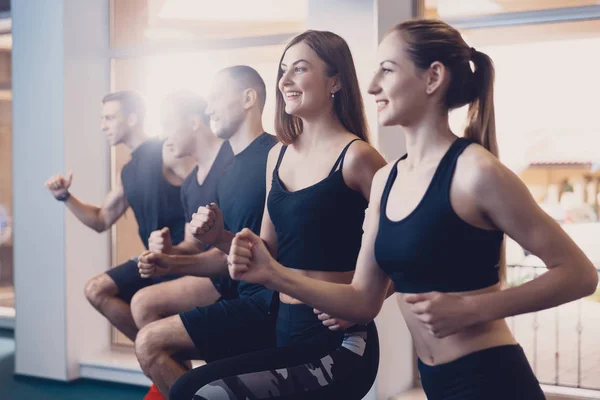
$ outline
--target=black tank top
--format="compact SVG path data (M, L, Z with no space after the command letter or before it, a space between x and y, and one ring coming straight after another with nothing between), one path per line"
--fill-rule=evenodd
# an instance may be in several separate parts
M225 174L221 177L217 190L217 203L222 212L225 228L234 234L247 227L259 236L264 210L266 191L266 168L269 150L277 143L276 137L264 132L242 151L236 155ZM250 296L263 291L265 286L240 281L238 288L239 296ZM266 292L265 297L271 296Z
M476 290L496 284L499 280L499 262L504 232L480 229L467 223L456 214L450 203L450 188L458 157L472 141L459 138L451 146L440 162L425 194L415 209L406 217L399 221L391 221L387 216L387 205L389 194L397 175L397 163L406 158L406 155L397 161L391 171L381 198L379 228L375 243L375 257L380 267L392 279L396 292L409 293L417 293L434 291L447 292L458 292Z
M151 232L166 227L170 228L173 245L177 244L183 240L184 236L185 217L180 198L180 186L171 185L166 179L163 174L162 148L164 142L156 140L148 140L137 147L132 153L132 158L123 168L121 172L121 178L126 198L134 212L138 225L139 234L144 246L148 249L148 239Z
M364 217L368 202L361 193L351 189L345 184L342 173L344 157L350 145L355 141L361 139L355 139L345 147L327 177L314 185L292 192L287 191L279 176L279 167L288 146L283 146L273 173L272 185L267 202L269 214L277 233L278 261L287 267L300 270L333 271L340 272L354 270L361 244Z
M193 215L200 206L204 206L217 201L217 187L220 179L233 159L233 153L230 145L228 141L222 144L221 148L201 186L197 180L198 166L196 166L190 175L184 180L181 190L181 201L185 216L187 222L191 221Z

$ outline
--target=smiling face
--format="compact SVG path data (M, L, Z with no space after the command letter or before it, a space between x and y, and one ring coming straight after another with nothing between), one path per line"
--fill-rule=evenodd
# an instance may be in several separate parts
M369 93L373 95L377 103L379 123L384 126L391 126L395 125L408 126L421 117L428 106L427 83L427 74L416 67L410 58L406 50L407 46L400 33L395 31L390 33L383 39L378 48L378 69L373 77L369 87Z
M191 155L195 147L195 139L197 132L193 124L201 118L193 118L190 116L186 117L172 105L166 104L163 109L162 116L162 125L163 131L167 138L166 145L173 153L175 157L179 158Z
M229 140L240 128L245 118L244 99L243 91L238 89L227 72L218 73L211 89L207 100L208 104L206 109L206 113L210 118L210 122L211 128L215 135L224 140Z
M336 91L335 78L327 75L328 66L306 43L300 42L287 49L280 64L281 76L278 83L278 87L283 97L286 113L301 118L310 117L331 109L332 105L332 93Z

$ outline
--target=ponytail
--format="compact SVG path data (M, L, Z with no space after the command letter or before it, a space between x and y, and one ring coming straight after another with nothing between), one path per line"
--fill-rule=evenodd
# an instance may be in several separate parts
M493 89L495 73L493 63L489 56L472 48L471 49L471 59L475 67L474 73L472 75L472 100L469 104L468 115L468 122L464 133L464 137L474 140L498 158L499 153L496 135L494 101L493 97L494 93ZM506 243L504 239L500 250L499 267L499 276L501 284L505 285L507 276L506 255Z
M497 157L499 154L496 136L495 115L493 95L494 77L494 67L491 58L483 53L471 48L471 59L475 67L475 70L471 77L472 81L471 87L473 95L472 100L469 104L468 115L468 122L464 134L465 138L473 139Z

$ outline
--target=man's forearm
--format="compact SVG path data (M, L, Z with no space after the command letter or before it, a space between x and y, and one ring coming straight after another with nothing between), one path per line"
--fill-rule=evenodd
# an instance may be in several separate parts
M228 255L231 247L231 244L235 236L236 235L229 231L224 231L218 243L217 242L214 246L220 250L226 255Z
M172 247L169 254L174 255L193 255L201 253L205 251L205 245L196 241L184 240L177 245Z
M71 194L69 198L64 202L68 208L75 216L78 219L85 225L97 232L102 232L108 229L104 220L102 220L99 207L90 204L84 203Z
M203 277L211 277L228 274L227 258L226 254L215 248L213 248L199 254L187 255L174 255L170 256L171 266L171 271L176 274L189 275Z

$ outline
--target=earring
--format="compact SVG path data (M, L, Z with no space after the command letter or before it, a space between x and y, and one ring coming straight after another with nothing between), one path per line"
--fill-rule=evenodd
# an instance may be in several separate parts
M331 94L332 99L333 98L335 97L335 93L333 91Z

